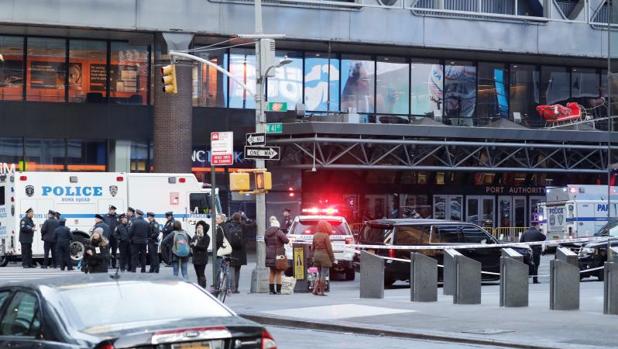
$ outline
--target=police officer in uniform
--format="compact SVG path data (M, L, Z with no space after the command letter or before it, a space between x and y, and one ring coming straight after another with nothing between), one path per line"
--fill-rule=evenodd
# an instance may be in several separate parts
M115 239L118 243L119 249L119 259L118 266L121 271L129 270L130 272L132 263L131 264L130 251L131 245L129 237L129 223L126 214L121 214L119 217L119 224L117 225L113 235Z
M54 230L53 234L55 238L56 244L56 253L57 263L60 269L63 270L67 268L68 271L73 270L72 261L70 255L70 243L72 240L72 235L69 228L65 226L66 222L65 218L61 218L58 223L58 227Z
M118 242L115 237L114 233L117 225L118 225L118 217L116 213L117 208L113 205L110 204L108 214L103 217L105 223L109 226L111 234L109 241L111 261L111 267L114 268L116 267L117 259Z
M136 213L134 208L130 207L128 207L126 215L128 220L128 224L131 225L135 219L136 219L135 214Z
M132 260L131 271L136 273L136 268L139 260L142 274L146 272L147 245L150 229L150 225L143 218L144 213L140 210L136 210L136 217L135 219L129 228L129 236L131 243L131 252Z
M175 220L174 215L173 217L173 212L170 211L165 213L165 216L167 220L162 230L163 235L161 239L165 239L169 233L170 234L174 229L173 228Z
M158 253L159 237L160 231L160 227L159 223L155 219L155 214L152 212L147 212L147 218L150 227L148 241L148 248L149 262L150 266L149 273L159 273L159 265L160 265Z
M32 219L34 215L32 208L29 208L26 213L25 217L21 219L20 224L20 232L19 241L21 245L22 257L22 264L23 268L34 268L32 258L32 246L35 227L34 223Z
M41 267L45 269L49 267L50 265L54 268L56 268L57 260L55 248L55 242L56 242L54 233L59 224L56 214L53 210L48 210L48 217L41 228L41 238L44 243L44 261ZM51 253L51 262L50 264L49 256Z
M531 226L521 237L519 241L523 243L528 242L538 242L545 241L546 237L538 228L538 221L532 221ZM532 253L532 260L529 266L529 275L533 275L533 283L538 284L539 282L537 277L542 251L542 245L531 245Z
M104 222L104 218L101 214L96 214L95 217L95 224L93 228L93 231L98 228L102 228L102 234L105 238L105 239L109 241L111 234L110 226Z

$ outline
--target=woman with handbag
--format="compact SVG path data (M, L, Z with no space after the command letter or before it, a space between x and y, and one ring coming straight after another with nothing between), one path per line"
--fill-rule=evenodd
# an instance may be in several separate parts
M316 227L316 230L313 237L313 263L318 269L318 278L315 283L313 289L313 294L316 295L325 296L324 292L326 288L326 278L329 277L329 272L332 265L337 263L333 253L332 244L330 239L330 235L332 231L332 227L327 221L319 221Z
M280 224L276 217L272 216L270 219L270 226L265 233L266 255L265 265L270 269L269 280L270 295L280 294L282 282L281 280L282 274L288 267L288 263L284 247L289 241L286 235L280 228Z

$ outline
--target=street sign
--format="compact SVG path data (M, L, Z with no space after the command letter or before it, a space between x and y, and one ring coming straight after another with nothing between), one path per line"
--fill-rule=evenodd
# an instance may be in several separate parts
M267 111L278 112L287 112L288 110L287 103L285 102L268 102L267 107Z
M265 133L270 134L281 134L283 131L283 127L282 123L267 123L265 129Z
M245 146L244 151L245 159L262 160L280 160L280 146Z
M218 165L233 165L234 160L233 143L233 132L211 132L211 163L213 166Z
M257 145L265 145L266 141L266 135L263 133L247 133L246 136L246 144L250 146Z

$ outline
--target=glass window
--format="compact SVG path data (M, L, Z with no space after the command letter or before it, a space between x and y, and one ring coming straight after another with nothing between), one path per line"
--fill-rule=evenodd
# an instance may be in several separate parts
M232 76L246 85L254 92L256 87L256 75L255 66L256 62L254 52L253 50L246 50L232 50L230 54L229 71ZM255 97L250 93L246 92L244 88L233 80L230 80L229 89L229 108L255 108Z
M14 138L0 137L0 162L18 165L17 164L21 161L23 157L23 143L21 138Z
M482 62L478 64L478 103L477 116L481 118L493 118L497 117L504 118L508 118L508 112L509 108L507 92L508 80L506 65L495 63L486 63Z
M300 220L299 222L295 223L293 227L291 227L291 234L296 235L312 235L315 233L318 223L322 220L310 219ZM331 225L332 230L331 235L351 235L351 231L349 230L349 226L340 220L333 219L335 220L324 220Z
M443 96L443 65L437 62L413 62L411 65L411 114L418 116L442 116Z
M425 244L429 242L430 226L426 225L413 225L409 226L396 226L396 245L410 245Z
M5 190L6 186L0 186L0 207L5 205L6 203L5 194L6 196ZM0 233L1 231L3 235L6 233L5 227L0 227ZM3 293L0 293L0 308L4 299L5 298L2 298ZM7 178L5 176L4 178L0 178L0 181L3 181ZM3 213L3 214L6 212L4 207L3 209L2 207Z
M400 114L409 115L409 104L410 98L409 85L410 67L406 59L398 58L382 57L378 59L376 69L377 88L376 93L376 103L377 113Z
M27 101L64 102L65 100L66 62L66 39L36 38L29 37L27 41L27 76L28 86L26 96Z
M148 144L146 143L135 142L131 142L131 153L130 168L131 172L148 172L148 157L149 153Z
M103 41L79 40L69 40L69 102L80 103L86 102L91 103L98 103L103 102L106 96L107 86L107 43Z
M349 56L341 59L341 69L342 73L341 80L341 112L354 111L360 113L374 113L374 96L375 76L374 74L375 62L368 57L355 57Z
M471 118L475 114L476 98L476 68L472 62L454 61L450 61L445 67L445 112L446 116L461 118Z
M511 113L519 113L521 118L529 123L534 124L541 121L535 108L539 103L539 72L536 66L532 65L520 65L514 64L510 66L510 88L509 97Z
M392 240L392 234L393 230L392 226L371 225L367 224L364 227L360 235L360 243L385 244L388 240Z
M149 64L149 53L148 46L137 46L122 42L111 42L111 49L110 86L110 101L121 104L133 104L144 105L148 104L148 86Z
M568 69L565 67L543 66L541 69L541 104L565 104L570 97L570 77Z
M0 324L0 335L5 336L13 336L34 337L38 335L40 330L39 307L37 297L31 293L21 292L16 292L7 308Z
M85 141L72 139L67 141L67 167L68 171L106 171L107 165L107 147L105 141Z
M462 229L463 238L464 242L477 244L484 243L494 243L493 239L483 230L477 227L473 226L463 226Z
M25 163L27 171L61 171L65 170L65 141L62 139L25 139Z
M579 103L586 107L593 107L602 105L604 101L601 97L600 74L596 69L580 68L572 68L571 73L571 88L572 98L576 100Z
M190 196L190 209L193 214L206 214L210 212L210 195L203 193L191 193Z
M23 48L24 40L22 37L0 36L0 100L23 100Z
M292 62L275 70L275 76L267 79L267 91L268 101L277 102L286 102L290 110L295 109L297 103L302 103L302 91L303 65L302 54L295 52L276 52L276 61L282 60L286 56Z
M434 233L432 236L432 243L459 243L465 241L462 235L460 226L454 225L446 225L444 226L434 226Z
M226 107L226 102L225 90L227 87L227 77L213 67L206 64L198 63L193 70L193 105L201 107ZM198 56L208 60L213 63L224 68L228 54L222 51L217 52L200 52L194 53Z
M311 111L339 111L339 59L336 57L329 57L328 54L320 53L306 53L305 58L304 78L305 82L304 90L306 110Z

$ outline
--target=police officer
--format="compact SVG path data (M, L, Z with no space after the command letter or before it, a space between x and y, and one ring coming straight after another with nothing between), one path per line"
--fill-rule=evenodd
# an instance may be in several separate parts
M538 242L545 241L546 237L538 228L538 221L532 221L531 226L521 237L519 241L523 243L528 242ZM540 259L542 251L542 247L540 244L531 246L532 250L532 260L529 266L529 275L533 275L533 283L538 284L538 271L540 263Z
M41 267L44 269L48 268L50 265L54 268L56 268L57 260L55 248L55 237L54 233L56 228L58 227L59 223L56 217L56 213L52 210L48 210L48 217L44 223L41 228L41 238L44 243L44 261ZM51 253L51 261L50 263L49 256Z
M101 214L96 214L95 217L95 224L93 228L93 231L98 228L102 228L102 235L109 241L111 234L110 226L104 222L104 218Z
M116 268L117 258L118 242L113 234L118 224L118 217L116 212L117 208L113 205L109 206L108 214L105 215L103 221L108 225L110 229L111 235L109 239L109 243L111 260L111 264L112 268Z
M134 208L130 207L128 207L126 215L127 215L128 223L130 225L132 224L135 219L136 219L135 214L136 213Z
M140 210L136 210L136 216L129 228L129 236L131 243L131 252L132 260L131 271L136 273L136 268L139 260L142 274L146 272L146 258L148 238L150 230L150 226L143 218L144 213Z
M67 268L68 271L73 270L72 261L70 255L70 243L72 240L72 235L69 228L66 225L66 220L63 218L61 218L58 223L58 227L54 230L53 234L55 238L56 244L56 253L57 263L60 269L63 270Z
M155 214L152 212L147 212L147 218L150 227L148 241L148 248L149 262L150 266L149 273L159 273L159 265L160 265L158 253L159 237L160 231L160 227L159 223L155 219Z
M20 232L19 241L21 245L22 257L22 264L23 268L34 268L32 258L32 246L35 227L34 223L32 219L34 215L32 208L29 208L26 213L25 217L21 219L20 224Z
M165 213L165 216L167 220L162 230L163 235L162 237L163 239L174 230L173 228L175 220L174 215L173 217L173 212L170 211Z
M119 217L119 223L116 227L113 235L115 239L118 243L119 251L119 261L118 266L121 271L131 270L130 250L131 246L129 236L129 223L126 214L122 213Z
M291 215L291 211L289 208L285 208L283 211L283 220L281 228L285 233L289 233L289 228L291 227L293 220L292 216Z

